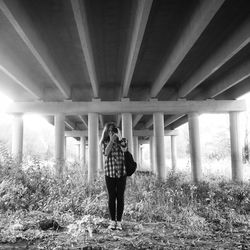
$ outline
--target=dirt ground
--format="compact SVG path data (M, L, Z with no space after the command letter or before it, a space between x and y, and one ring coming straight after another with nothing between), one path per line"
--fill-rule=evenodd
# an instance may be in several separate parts
M132 222L124 222L123 227L124 231L108 230L108 220L103 220L93 225L81 225L81 227L77 226L77 224L71 225L59 231L53 230L48 230L44 231L36 229L29 229L26 231L33 230L35 234L39 235L36 240L31 241L23 239L26 237L24 237L15 243L1 243L0 248L5 250L12 249L16 249L20 250L25 249L54 249L52 250L67 249L73 250L80 249L98 250L105 249L127 249L131 250L136 249L163 249L208 249L213 250L232 249L250 249L250 232L243 228L237 228L237 230L226 230L220 231L219 228L214 228L207 232L197 235L187 229L185 230L172 227L164 222L139 224Z

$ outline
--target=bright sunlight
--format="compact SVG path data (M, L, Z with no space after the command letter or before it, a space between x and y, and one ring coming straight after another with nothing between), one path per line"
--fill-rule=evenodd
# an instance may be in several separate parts
M41 116L42 115L34 114L27 114L23 116L23 119L26 127L30 129L31 128L34 130L35 127L38 130L49 124L46 120L46 119ZM6 109L6 108L9 104L13 102L9 97L4 94L0 92L0 122L1 120L5 120L5 121L10 119L10 117L9 115L5 113Z
M11 99L2 93L0 91L0 114L5 113L6 107L12 102L13 102Z

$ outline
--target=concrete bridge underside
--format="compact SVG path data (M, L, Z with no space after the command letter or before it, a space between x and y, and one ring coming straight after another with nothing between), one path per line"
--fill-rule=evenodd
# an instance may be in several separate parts
M113 121L122 129L122 134L129 139L131 151L139 158L138 140L150 140L150 153L153 170L160 178L165 178L166 174L164 161L163 138L164 132L171 137L173 170L176 168L176 136L174 130L188 121L193 181L199 181L202 174L198 117L200 113L229 113L232 159L232 180L242 181L242 175L238 137L238 114L245 109L245 104L235 99L250 91L250 23L249 0L188 0L107 0L103 1L81 0L42 1L24 0L0 0L0 90L15 101L6 111L15 116L13 130L13 142L12 153L21 162L23 138L23 130L22 115L28 113L37 113L45 116L55 127L55 159L58 163L57 172L61 175L64 159L64 136L72 136L80 140L82 150L88 141L90 162L89 167L89 182L95 178L100 160L97 155L99 134L106 122Z

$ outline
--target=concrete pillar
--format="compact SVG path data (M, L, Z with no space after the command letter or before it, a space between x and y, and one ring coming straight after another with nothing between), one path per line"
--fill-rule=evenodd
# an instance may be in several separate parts
M175 172L176 172L177 164L177 156L176 141L176 137L177 136L173 135L171 137L171 155L172 167L172 171Z
M231 160L232 176L232 180L236 182L240 182L243 181L243 173L241 157L240 142L239 117L240 113L238 112L229 112L230 124L230 132L231 152Z
M128 149L133 155L133 135L132 128L133 130L132 123L132 114L130 113L123 113L122 116L122 137L125 137L128 141Z
M99 145L98 149L98 153L99 157L98 158L99 160L98 167L100 171L104 170L104 157L102 151L102 147L99 143L98 147ZM101 135L99 135L99 141L101 139Z
M88 171L89 157L89 142L87 138L86 143L86 150L85 148L86 156L86 167L87 165L86 173Z
M139 160L138 167L140 169L142 169L143 163L143 144L140 145L138 151L139 149L138 154L138 162Z
M150 165L152 173L155 173L155 168L154 164L155 166L154 151L154 138L152 135L150 138Z
M64 136L64 152L65 160L67 157L67 138L68 137Z
M86 137L84 136L83 135L80 139L80 165L82 170L84 171L84 169L86 161Z
M153 168L154 166L153 172L156 176L157 174L157 168L156 165L157 167L156 158L156 153L155 144L156 146L155 136L153 136L153 161L154 159Z
M65 150L65 138L64 134L65 130L64 119L65 121L65 115L61 114L57 114L56 116L55 114L55 158L56 166L55 164L56 170L56 174L57 176L61 176L63 174L65 162L65 154L64 156Z
M97 176L98 166L98 158L99 152L98 154L99 149L98 140L99 133L98 122L98 114L96 113L89 113L88 116L88 160L89 158L88 167L88 183L92 183Z
M165 179L166 177L165 155L164 136L164 114L159 112L153 114L154 129L155 143L156 171L156 173L159 179Z
M15 160L19 163L23 162L22 161L23 147L23 119L22 114L18 114L13 116L12 136L12 154Z
M63 171L67 173L68 171L68 167L66 163L65 165L65 161L66 161L68 157L67 146L67 138L68 137L64 136L64 160Z
M140 169L141 165L141 163L139 166L139 149L138 136L134 136L133 138L133 142L134 150L133 149L134 153L134 159L136 163L137 161L138 166L138 168L137 166L138 170Z
M195 182L196 183L201 180L202 176L201 154L200 140L199 123L199 114L197 113L192 113L188 114L189 134L189 140L191 159L192 176L193 182Z
M76 161L80 163L80 159L81 161L80 156L81 158L80 151L80 144L78 143L76 143Z

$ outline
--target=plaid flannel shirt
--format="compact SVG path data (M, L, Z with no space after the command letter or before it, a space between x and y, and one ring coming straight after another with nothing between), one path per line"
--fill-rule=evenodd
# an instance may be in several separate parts
M126 171L124 163L124 154L121 149L120 146L115 143L114 143L109 154L110 155L105 156L105 167L104 169L105 171L105 175L112 178L119 178L126 175ZM104 155L105 155L105 149L109 142L103 142L102 145L102 151Z

